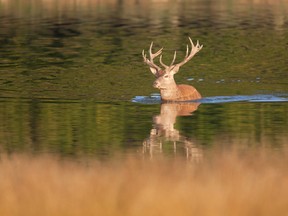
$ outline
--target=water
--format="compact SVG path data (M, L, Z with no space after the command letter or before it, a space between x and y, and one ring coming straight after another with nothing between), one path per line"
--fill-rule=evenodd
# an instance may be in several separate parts
M223 1L149 1L68 1L51 1L30 2L24 1L1 1L0 7L0 151L4 153L23 152L38 154L44 153L77 157L109 158L119 155L124 158L129 155L151 157L158 155L170 157L177 156L197 159L204 152L217 146L247 148L255 147L276 149L280 151L287 146L288 114L287 96L288 92L287 65L288 30L287 5L286 1ZM148 49L152 40L156 48L164 46L163 61L170 62L176 49L178 62L184 57L188 35L205 46L190 62L183 66L175 77L177 82L194 85L205 98L199 101L185 104L161 104L156 89L152 88L153 77L146 65L142 63L141 49Z
M186 101L183 103L189 103L198 102L203 104L216 103L221 103L242 102L287 102L288 100L288 94L282 94L268 95L261 94L257 95L245 95L225 96L221 96L205 97L198 100L192 101ZM131 102L146 104L153 104L162 103L160 94L153 94L149 96L137 96L131 100L133 101Z

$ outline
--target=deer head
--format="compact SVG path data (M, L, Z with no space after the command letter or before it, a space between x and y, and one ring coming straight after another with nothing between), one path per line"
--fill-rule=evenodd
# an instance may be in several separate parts
M191 43L191 49L189 53L189 47L187 44L186 55L183 61L177 64L174 64L174 63L176 59L176 51L174 52L174 56L172 61L170 65L169 66L163 63L162 59L162 55L161 55L163 48L162 48L155 53L152 52L153 42L151 44L149 50L150 59L148 59L143 49L142 54L145 63L149 66L150 70L155 76L157 78L154 83L153 86L161 90L164 90L176 88L176 84L174 78L174 74L175 74L179 71L180 67L189 61L197 53L202 49L203 45L200 45L198 41L197 42L195 46L191 39L189 36L190 45ZM163 69L155 64L154 62L154 58L155 58L160 55L160 63L163 68Z

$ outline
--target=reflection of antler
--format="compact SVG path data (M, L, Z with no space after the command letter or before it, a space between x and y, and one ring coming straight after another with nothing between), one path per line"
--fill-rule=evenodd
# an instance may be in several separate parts
M193 142L186 137L180 134L178 130L173 127L176 122L176 116L185 116L189 115L197 109L200 103L165 103L161 105L161 110L160 115L154 116L153 120L154 126L153 124L153 129L151 129L149 137L143 142L143 153L149 152L151 157L158 153L162 153L163 149L162 148L164 142L173 142L173 148L175 155L177 151L177 142L184 145L186 153L187 158L198 161L201 159L202 155L201 149L195 146Z

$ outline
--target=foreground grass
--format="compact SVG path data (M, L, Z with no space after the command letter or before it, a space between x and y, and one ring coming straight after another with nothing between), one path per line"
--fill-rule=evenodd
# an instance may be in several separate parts
M62 160L51 157L32 157L15 155L8 157L2 154L0 164L0 215L11 216L17 215L26 216L51 215L55 216L92 215L111 216L126 215L148 216L159 215L199 215L203 216L244 215L270 215L288 215L288 172L287 165L288 159L283 155L268 153L253 153L244 155L234 152L224 152L205 158L199 163L189 163L180 159L175 160L147 161L136 159L128 159L124 162L90 162L86 164Z

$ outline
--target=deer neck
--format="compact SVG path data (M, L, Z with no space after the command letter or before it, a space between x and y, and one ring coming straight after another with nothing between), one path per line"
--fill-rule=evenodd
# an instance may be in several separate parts
M162 100L169 101L178 100L176 99L180 97L180 92L176 83L173 83L169 88L163 89L160 90L160 92Z

